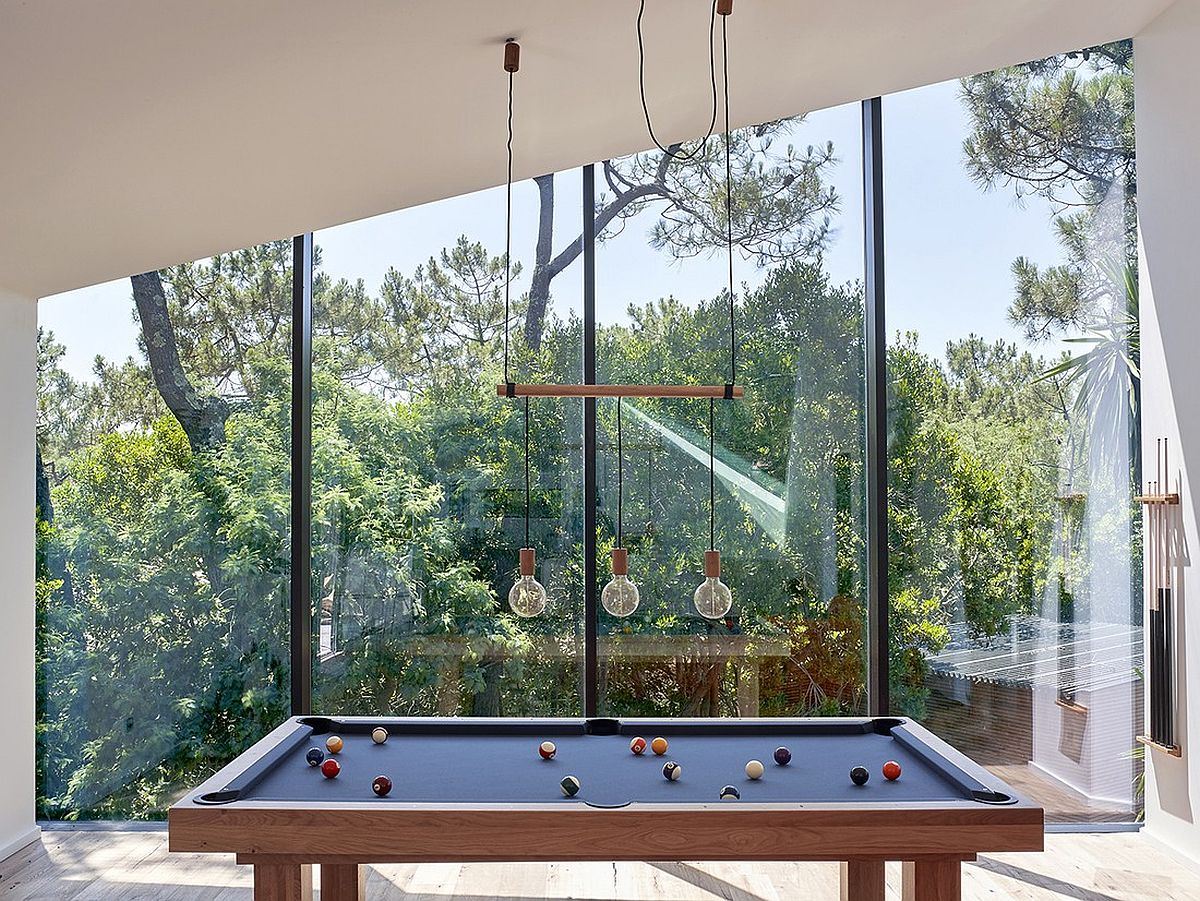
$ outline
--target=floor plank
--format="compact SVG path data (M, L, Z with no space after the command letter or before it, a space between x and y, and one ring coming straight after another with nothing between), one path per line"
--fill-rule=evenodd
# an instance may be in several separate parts
M532 864L396 864L375 866L368 872L367 893L371 901L460 901L580 899L584 901L713 901L782 901L795 898L838 899L839 865L824 863L661 862L633 863L589 862ZM250 868L237 866L230 855L168 854L163 830L46 830L40 840L0 863L0 901L159 901L252 901ZM963 897L975 901L1009 899L1016 901L1177 901L1200 898L1200 874L1134 834L1048 834L1045 854L987 854L962 869ZM886 880L888 901L900 899L900 865L889 863Z

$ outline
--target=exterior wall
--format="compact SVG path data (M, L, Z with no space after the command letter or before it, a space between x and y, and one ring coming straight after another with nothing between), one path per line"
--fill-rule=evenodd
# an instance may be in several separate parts
M0 848L0 859L36 838L34 798L35 790L34 542L36 389L36 301L0 290L0 471L6 475L0 495L0 648L0 706L5 720L5 740L0 743Z
M1170 438L1175 476L1181 477L1185 562L1177 578L1178 694L1179 712L1176 727L1184 750L1182 759L1148 751L1145 833L1200 862L1200 605L1200 571L1195 564L1200 544L1196 515L1200 489L1191 485L1191 472L1200 475L1200 283L1197 277L1196 233L1200 227L1200 181L1196 172L1197 149L1200 145L1200 72L1195 51L1200 39L1200 0L1179 0L1135 37L1139 216L1141 236L1140 285L1144 460L1154 461L1156 438Z

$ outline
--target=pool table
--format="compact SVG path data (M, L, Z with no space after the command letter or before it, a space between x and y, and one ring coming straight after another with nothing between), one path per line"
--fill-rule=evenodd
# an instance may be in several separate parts
M311 863L321 864L322 901L362 898L365 863L430 861L681 860L841 860L843 898L882 900L885 860L905 861L905 897L922 900L960 898L960 863L983 851L1035 851L1043 848L1043 811L916 723L903 718L713 719L542 719L303 717L289 719L169 809L169 842L172 851L231 852L254 869L256 900L311 897ZM339 776L327 778L305 756L333 735L343 738ZM629 741L636 736L667 739L666 754L632 754ZM392 778L392 792L381 798L370 787L377 774ZM579 794L566 798L559 784L568 773L580 780ZM886 760L900 763L901 776L890 782L880 773ZM859 764L870 772L866 785L853 784L848 771ZM765 765L761 779L748 779L744 767L753 758ZM666 761L678 762L682 777L670 782L662 773ZM787 765L776 764L773 752L782 745L792 753ZM538 754L543 740L557 745L551 760ZM720 800L725 785L736 787L740 800ZM373 741L372 731L381 726L389 733L385 743Z

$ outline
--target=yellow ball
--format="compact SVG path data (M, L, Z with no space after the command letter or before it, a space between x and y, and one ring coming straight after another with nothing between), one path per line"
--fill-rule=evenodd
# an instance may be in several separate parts
M668 748L668 743L666 739L662 737L655 737L651 743L651 748L655 755L661 755L665 754Z
M326 747L329 752L335 754L339 753L344 748L344 742L339 736L333 735L326 740Z

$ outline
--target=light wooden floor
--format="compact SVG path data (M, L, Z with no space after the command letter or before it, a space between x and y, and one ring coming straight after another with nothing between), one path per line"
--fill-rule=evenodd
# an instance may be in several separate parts
M797 899L837 899L837 864L745 863L557 863L553 864L435 864L378 866L369 873L368 892L371 898L416 901L546 899L725 899L729 901L790 901ZM54 831L46 831L39 841L0 863L0 901L35 899L74 899L78 901L146 899L250 901L250 873L234 864L230 856L167 854L165 831ZM1200 899L1200 875L1132 833L1102 835L1070 834L1048 835L1045 854L992 854L964 867L964 898L1035 900L1068 898L1082 901ZM899 867L889 865L889 898L898 896Z

